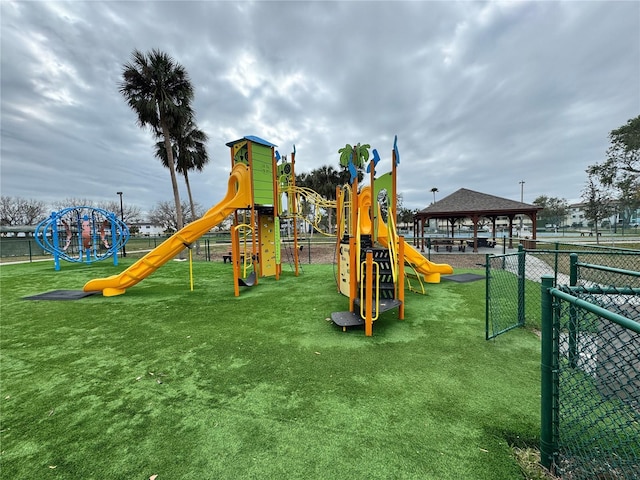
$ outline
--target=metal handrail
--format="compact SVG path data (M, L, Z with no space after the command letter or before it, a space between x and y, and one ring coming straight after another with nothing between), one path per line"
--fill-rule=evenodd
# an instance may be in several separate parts
M379 265L376 261L372 262L372 267L376 268L375 275L376 282L375 289L375 317L372 313L372 321L378 320L379 312ZM366 313L364 310L364 303L365 305L364 296L365 288L361 288L364 282L364 277L366 269L361 266L366 265L366 261L361 263L360 274L360 314L362 318L366 318ZM374 272L372 270L371 274L372 276Z

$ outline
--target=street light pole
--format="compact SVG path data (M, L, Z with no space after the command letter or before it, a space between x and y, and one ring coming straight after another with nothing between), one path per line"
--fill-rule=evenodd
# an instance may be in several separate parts
M119 195L120 202L120 206L121 220L124 225L123 201L123 197L122 199L123 192L119 191L121 192L117 192L118 197ZM123 242L122 249L122 256L126 258L126 251L124 243ZM111 240L114 241L114 239Z
M521 180L519 183L521 187L521 196L520 200L522 204L523 202L523 190L525 182L524 180ZM523 223L523 217L521 214L520 219L520 235L522 235Z

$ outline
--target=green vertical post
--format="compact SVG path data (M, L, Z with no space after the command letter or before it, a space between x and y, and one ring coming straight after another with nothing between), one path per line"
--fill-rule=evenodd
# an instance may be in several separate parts
M554 281L557 286L558 265L559 251L559 242L555 242L554 264Z
M490 261L490 254L485 254L485 277L486 281L485 304L485 340L489 340L490 318ZM504 257L503 260L504 263Z
M574 369L577 365L578 354L577 356L577 342L578 330L577 325L578 321L577 316L577 309L574 304L570 304L569 309L569 321L568 344L568 358L570 367ZM570 255L570 286L577 286L578 280L578 256L575 252Z
M526 252L522 244L518 245L518 325L523 326L525 325L525 274Z
M570 286L577 286L578 274L578 255L575 253L571 253L570 256Z
M555 383L556 384L553 354L554 356L553 311L553 298L549 290L553 287L553 276L542 276L541 292L542 296L541 305L541 318L542 322L541 343L541 433L540 446L541 462L544 467L551 470L553 462L553 458L557 448L554 441L554 433L553 416Z
M32 262L32 247L31 242L32 241L28 240L29 259L29 262Z

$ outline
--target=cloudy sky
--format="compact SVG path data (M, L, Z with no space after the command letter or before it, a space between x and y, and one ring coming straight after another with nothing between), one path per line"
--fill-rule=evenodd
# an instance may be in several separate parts
M144 212L160 201L172 200L170 176L153 154L154 138L148 130L141 130L118 90L122 69L134 50L161 49L185 67L194 85L197 123L209 136L210 165L191 179L196 201L208 209L224 197L231 159L225 143L252 134L276 144L281 154L289 153L296 144L298 172L329 164L338 167L338 149L349 143L369 143L381 153L380 174L389 170L394 134L401 154L398 183L406 208L425 208L433 199L431 188L438 188L437 200L463 187L520 201L522 180L525 203L544 195L578 201L585 183L587 166L603 160L609 143L608 133L640 114L640 1L536 2L425 2L165 1L1 1L1 194L55 202L69 197L91 199L97 202L117 200L117 191Z

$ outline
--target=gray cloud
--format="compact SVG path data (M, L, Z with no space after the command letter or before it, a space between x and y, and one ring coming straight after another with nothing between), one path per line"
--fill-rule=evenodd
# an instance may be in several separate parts
M118 92L121 70L133 50L163 49L188 70L195 88L195 107L199 126L208 133L211 164L191 178L197 201L206 207L219 202L225 192L230 163L227 142L253 133L277 144L284 155L296 145L299 171L339 162L337 152L345 143L368 142L382 154L381 173L389 168L393 136L397 134L401 156L398 185L406 207L423 209L432 199L430 188L437 187L442 197L462 187L519 200L520 180L525 180L525 202L543 194L577 201L586 178L585 167L604 159L609 132L640 113L640 5L636 2L142 2L23 2L0 3L2 90L1 194L37 198L51 202L69 197L114 200L116 191L123 191L125 199L147 211L158 201L171 199L170 177L153 155L154 137L136 125L136 118Z

